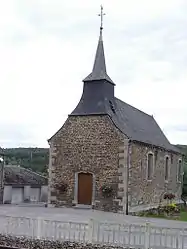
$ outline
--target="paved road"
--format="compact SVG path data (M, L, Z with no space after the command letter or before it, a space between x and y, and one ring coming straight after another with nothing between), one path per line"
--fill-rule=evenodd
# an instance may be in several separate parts
M91 219L95 219L101 221L108 221L120 223L140 224L144 224L149 221L153 225L162 227L179 228L187 228L187 222L169 220L153 218L138 217L127 215L99 211L93 210L82 209L64 208L56 208L34 207L28 207L30 206L22 207L10 205L0 205L0 215L16 216L34 218L40 217L40 218L59 221L87 222Z

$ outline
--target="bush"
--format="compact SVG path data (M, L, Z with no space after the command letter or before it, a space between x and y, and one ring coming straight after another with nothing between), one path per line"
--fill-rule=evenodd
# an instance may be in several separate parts
M68 188L68 184L64 182L62 182L62 183L55 186L58 191L59 189L59 191L64 193L67 192Z
M153 208L149 210L143 211L138 213L138 216L146 216L144 217L149 216L160 217L164 218L165 217L169 217L177 215L180 213L180 207L175 204L176 203L172 203L164 206L160 206L157 208Z
M174 203L170 204L166 205L167 206L160 207L160 211L164 214L171 216L171 215L178 214L180 212L180 208L175 204Z
M171 193L167 193L165 194L164 195L164 199L172 201L170 200L173 200L175 197L175 195Z
M103 185L101 188L102 195L106 198L108 197L112 197L114 192L113 188L111 186Z

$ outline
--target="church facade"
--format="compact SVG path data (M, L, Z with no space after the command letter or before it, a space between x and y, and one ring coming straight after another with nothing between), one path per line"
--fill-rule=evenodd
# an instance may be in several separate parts
M156 122L153 117L116 98L114 93L115 85L107 73L106 68L102 32L102 27L101 30L92 73L83 80L83 91L81 99L77 106L68 117L63 125L48 141L50 146L49 177L48 205L57 207L62 206L70 207L74 206L81 207L92 208L100 210L118 212L128 212L131 208L139 206L146 207L151 207L158 206L163 200L164 193L174 193L176 201L180 200L181 192L183 170L182 167L182 155L178 149L170 144L168 140Z

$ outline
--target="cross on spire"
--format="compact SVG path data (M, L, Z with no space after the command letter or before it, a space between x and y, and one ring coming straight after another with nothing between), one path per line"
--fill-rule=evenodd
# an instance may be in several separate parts
M97 15L100 16L101 20L100 30L104 29L103 28L103 16L107 14L103 13L103 6L101 4L100 8L101 6L101 10L100 14Z
M99 15L101 19L100 33L99 40L96 52L95 59L93 67L91 74L90 74L83 80L84 82L93 81L99 81L103 80L108 82L114 85L113 81L110 78L107 74L106 66L105 61L104 49L102 36L103 24L103 15L104 17L105 13L103 13L103 7L101 4L101 11Z

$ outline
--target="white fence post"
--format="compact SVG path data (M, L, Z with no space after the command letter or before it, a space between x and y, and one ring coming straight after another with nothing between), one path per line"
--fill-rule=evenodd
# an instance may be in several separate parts
M37 219L37 235L36 233L37 239L41 239L42 237L42 220L39 216Z
M145 227L145 249L149 249L150 247L150 223L146 222Z
M176 249L179 249L180 248L179 244L180 238L180 233L177 233L176 240Z
M180 234L180 231L179 231L179 235L178 238L179 238L179 243L181 241L181 249L184 249L184 240L185 240L185 237L187 237L185 236L185 229L183 228L182 231L181 231L182 233ZM177 249L180 248L180 244ZM181 235L181 236L180 236Z
M93 242L94 226L94 220L92 219L90 219L88 225L88 242L91 243Z
M11 217L6 217L6 227L5 234L8 235L10 234L11 221Z

